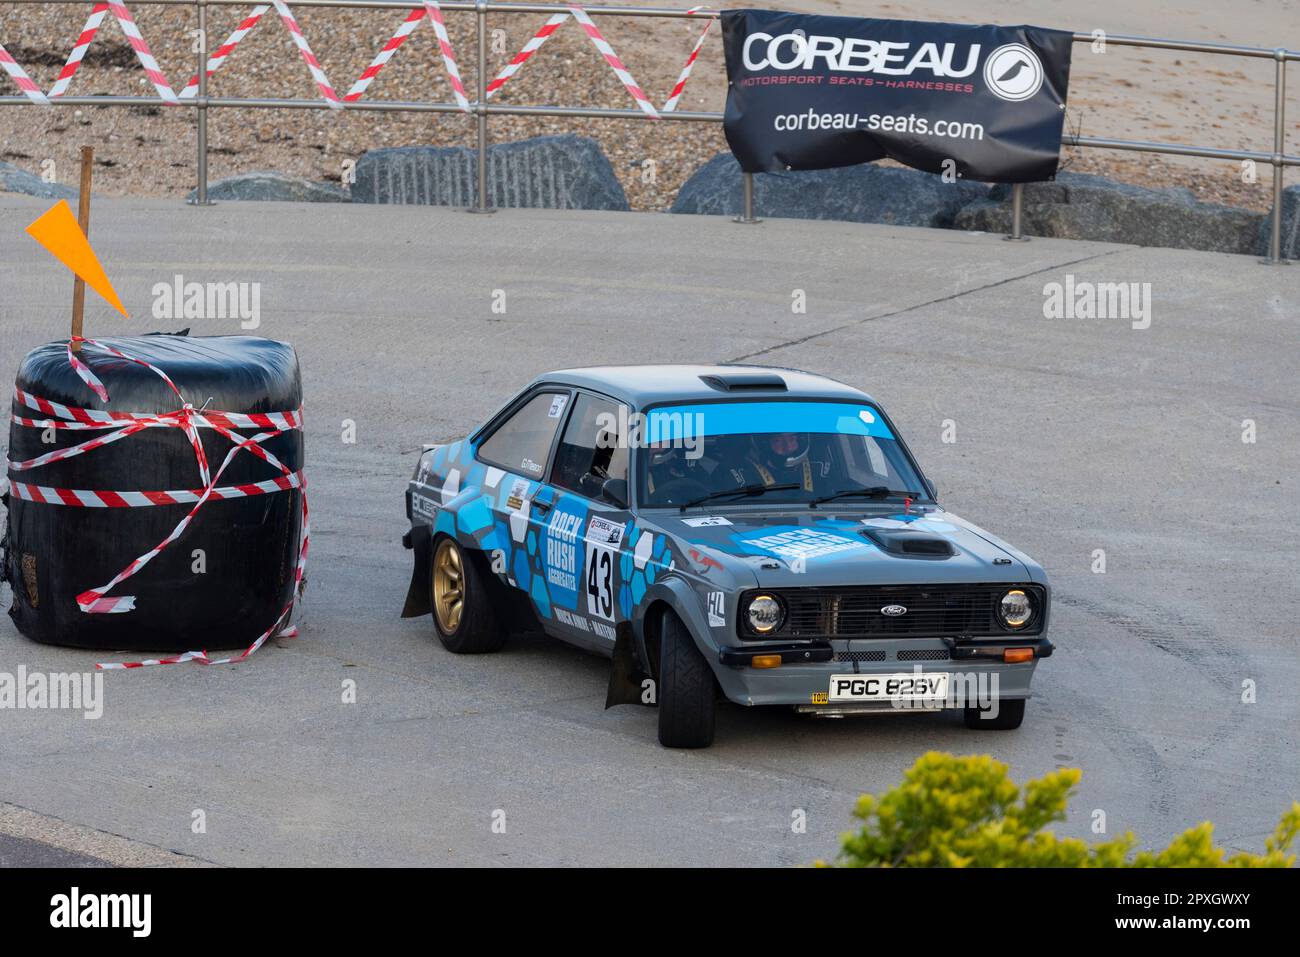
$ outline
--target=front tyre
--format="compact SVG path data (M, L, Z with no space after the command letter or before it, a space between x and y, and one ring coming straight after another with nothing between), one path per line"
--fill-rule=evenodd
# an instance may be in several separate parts
M436 542L432 559L430 595L436 629L443 644L450 651L457 654L474 654L494 652L502 648L507 636L497 621L488 590L488 583L478 566L453 538L443 537Z
M976 706L968 706L964 708L964 722L967 727L976 730L1013 730L1021 726L1025 714L1026 699L1001 699L996 702L997 712L993 717L993 704L987 708Z
M658 736L661 746L672 748L703 748L711 745L714 738L717 691L716 681L712 671L687 629L677 616L669 612L664 617L661 639L658 698Z

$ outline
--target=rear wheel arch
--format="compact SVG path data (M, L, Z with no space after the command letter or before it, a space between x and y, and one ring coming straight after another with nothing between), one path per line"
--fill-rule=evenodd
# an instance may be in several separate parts
M508 633L498 615L499 603L494 601L489 576L485 574L486 566L478 549L464 547L457 537L449 534L437 534L432 537L431 592L435 630L446 648L456 654L474 654L495 652L503 646Z

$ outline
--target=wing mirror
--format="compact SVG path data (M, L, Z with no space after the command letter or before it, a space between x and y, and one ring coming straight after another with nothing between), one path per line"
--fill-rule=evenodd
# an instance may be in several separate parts
M932 501L937 502L938 498L937 491L937 487L933 481L927 478L923 480L927 491Z
M626 479L610 478L605 481L601 488L602 497L621 508L627 508L629 503L629 496L628 483Z

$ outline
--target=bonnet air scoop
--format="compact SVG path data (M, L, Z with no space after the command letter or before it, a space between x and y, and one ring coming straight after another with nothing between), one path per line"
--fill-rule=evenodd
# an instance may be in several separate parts
M926 531L903 528L870 528L862 531L862 535L871 541L887 553L902 557L929 558L948 558L956 554L954 547L947 539Z

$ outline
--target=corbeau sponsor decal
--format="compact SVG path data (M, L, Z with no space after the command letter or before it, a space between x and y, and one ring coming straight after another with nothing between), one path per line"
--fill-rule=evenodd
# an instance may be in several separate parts
M743 48L744 66L755 72L768 67L779 70L813 70L820 59L827 69L848 72L869 72L893 76L910 76L919 69L941 77L965 77L976 71L980 48L979 44L970 44L964 50L964 64L959 69L954 65L958 44L921 43L913 54L913 44L856 38L786 33L775 37L761 31L747 35ZM765 52L757 60L754 55L756 45Z
M1051 178L1058 165L1072 42L1071 33L1028 26L1008 27L804 15L758 10L734 10L722 14L729 84L724 130L736 158L747 172L819 169L851 165L889 157L916 168L957 178L1002 182L1024 182Z

